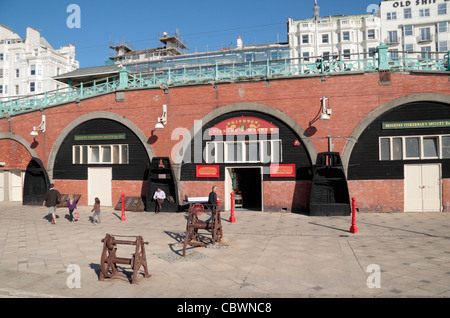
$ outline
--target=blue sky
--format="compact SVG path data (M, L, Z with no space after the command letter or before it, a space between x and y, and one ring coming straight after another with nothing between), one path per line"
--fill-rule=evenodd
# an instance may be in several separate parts
M160 46L158 39L160 33L165 32L173 34L177 28L181 36L186 39L189 48L188 53L218 50L222 47L236 47L236 39L240 35L245 44L283 42L287 41L287 28L286 23L288 18L297 19L312 18L314 0L174 0L168 1L108 0L44 0L40 1L0 0L0 23L10 28L21 37L25 37L28 25L38 30L56 49L74 42L76 49L76 58L80 63L80 67L87 67L103 65L110 55L109 43L124 41L131 43L136 50ZM320 16L361 14L365 13L370 4L379 4L380 0L317 0L320 7ZM69 28L66 21L74 11L66 12L69 4L77 4L80 9L80 28Z

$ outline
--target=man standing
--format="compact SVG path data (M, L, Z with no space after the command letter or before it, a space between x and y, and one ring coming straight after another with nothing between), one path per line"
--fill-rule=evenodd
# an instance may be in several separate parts
M153 198L156 202L155 213L158 213L162 208L161 204L163 203L165 198L166 198L165 192L159 187L158 186L157 190L154 195Z
M216 189L217 191L217 186L213 186L212 189L212 190L209 194L208 200L208 204L212 204L217 205L217 196Z
M56 207L60 200L61 196L58 190L54 189L54 184L50 182L50 187L46 194L44 199L43 206L49 207L48 208L48 214L51 215L52 219L51 223L56 225L56 217L55 215L56 211Z

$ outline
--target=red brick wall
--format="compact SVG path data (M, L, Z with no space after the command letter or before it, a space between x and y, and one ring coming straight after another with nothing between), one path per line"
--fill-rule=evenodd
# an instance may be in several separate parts
M51 150L56 140L66 126L78 117L97 111L111 112L124 117L131 121L147 136L156 156L170 156L172 149L180 140L171 140L172 130L183 127L189 130L197 120L221 106L242 102L263 104L282 111L298 123L305 130L321 107L321 97L329 97L329 106L332 110L332 118L328 121L316 121L313 125L317 132L311 137L317 152L328 151L328 134L333 137L333 151L342 152L347 138L356 126L370 111L391 100L411 94L420 93L437 93L450 95L448 76L434 75L419 75L395 73L391 75L392 86L380 86L378 72L358 75L321 77L307 77L290 79L252 82L246 82L231 84L218 84L216 89L212 85L198 86L174 87L169 89L168 93L160 89L126 90L124 102L115 102L115 93L82 100L79 104L71 103L66 105L44 109L47 121L46 132L36 137L35 150L46 168ZM37 111L17 116L11 116L11 132L16 133L32 144L34 138L28 134L41 120L41 113ZM76 188L86 193L87 187L84 181L72 181L66 183L61 181L61 191L66 194ZM155 131L153 129L164 103L168 108L168 123L164 129ZM126 187L130 189L130 195L136 196L141 194L145 185L141 182L133 182ZM191 188L205 196L209 193L212 183L202 182ZM113 200L122 191L124 183L113 183ZM0 121L0 132L9 132L9 122L3 117ZM372 185L368 181L360 190L353 186L351 190L362 198L367 186ZM377 203L367 193L366 207L378 209ZM0 156L7 157L10 150L0 148ZM274 206L276 201L267 194L268 206ZM401 209L397 201L393 201L392 210ZM296 186L291 182L289 189L291 196ZM302 202L295 202L294 206L302 206L306 204L302 198ZM23 163L20 158L18 165L27 167ZM268 190L278 186L267 185ZM218 191L225 191L222 184ZM181 190L186 191L184 183ZM1 145L7 145L3 140ZM390 181L382 183L389 185Z
M1 169L15 169L26 170L27 167L32 157L28 150L20 143L14 140L10 139L0 139L0 162L5 162L5 166L0 168Z
M403 212L404 206L404 179L400 180L349 180L348 183L350 198L356 198L356 208L358 208L360 212Z

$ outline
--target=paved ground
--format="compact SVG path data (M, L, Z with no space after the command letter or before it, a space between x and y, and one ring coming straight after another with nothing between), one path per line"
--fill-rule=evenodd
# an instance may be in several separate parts
M224 243L210 248L189 248L187 258L180 257L187 222L185 213L167 213L126 212L126 221L121 221L121 211L115 211L111 208L103 208L101 225L95 226L90 223L90 207L80 207L80 220L73 225L66 220L67 209L58 209L57 225L52 225L46 218L47 209L43 207L23 206L18 203L0 202L0 297L28 298L45 297L158 297L179 298L206 297L210 298L233 297L242 298L343 297L418 297L446 298L450 296L450 213L396 213L357 213L358 234L349 233L352 217L311 217L299 214L235 211L236 223L228 222L230 212L223 212ZM98 281L99 266L102 249L101 240L107 233L118 235L142 235L145 240L151 242L146 247L150 278L144 278L141 271L137 284L130 284L125 273L106 281ZM128 246L119 245L118 256L130 257L132 252ZM79 287L75 277L80 272ZM121 266L130 274L129 266Z

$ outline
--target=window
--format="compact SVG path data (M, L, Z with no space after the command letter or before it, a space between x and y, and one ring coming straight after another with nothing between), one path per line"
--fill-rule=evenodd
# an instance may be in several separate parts
M409 52L413 52L414 50L414 44L405 44L405 46L404 50L409 53Z
M404 36L412 36L413 34L413 26L411 25L405 25L404 28Z
M419 144L420 139L417 137L408 137L410 138L405 138L405 158L410 159L419 159L420 155Z
M19 95L19 91L20 93L19 89L19 85L15 85L15 95Z
M426 47L421 47L421 58L430 58L431 47L429 46L424 46Z
M388 12L387 15L387 20L396 20L396 12Z
M73 145L73 164L128 164L128 145Z
M15 62L21 61L20 60L20 53L16 53L15 56Z
M19 78L20 76L20 69L16 69L15 72L16 70L16 78Z
M3 69L0 69L0 78L3 78L4 74L3 76L4 72Z
M270 162L277 163L281 162L281 140L248 140L244 141L208 142L206 144L204 156L206 163L257 163L259 162L266 163Z
M322 37L322 43L329 43L329 35L327 34L323 34Z
M420 41L430 41L431 39L431 37L430 28L421 28L420 31Z
M438 28L437 26L438 33L443 33L447 32L448 29L447 25L449 24L445 21L446 22L438 22Z
M375 30L373 29L369 29L367 32L367 38L370 39L375 39Z
M36 65L31 65L30 68L30 75L36 75Z
M389 31L388 34L388 40L387 42L391 44L396 43L398 43L397 36L397 31Z
M309 35L302 35L302 43L304 44L308 44L309 42Z
M346 31L342 33L342 40L345 41L350 41L350 32Z
M447 4L445 3L440 3L442 4L438 4L438 15L445 15L447 12Z
M450 159L450 135L440 135L436 136L406 136L384 137L380 137L379 142L379 158L381 161L388 160L407 160L446 159Z
M441 137L442 153L442 158L450 158L450 136L443 136Z
M441 52L447 52L448 50L448 48L447 41L442 41L438 43L438 51Z
M0 85L0 94L3 94L3 85Z
M302 54L304 61L309 61L309 52L303 52Z
M343 50L343 58L346 59L350 59L350 49L347 49Z
M30 82L30 92L35 92L35 82Z
M426 17L430 16L430 9L428 8L426 9L420 9L419 12L419 17Z
M404 19L408 19L412 18L411 9L412 8L404 8Z

